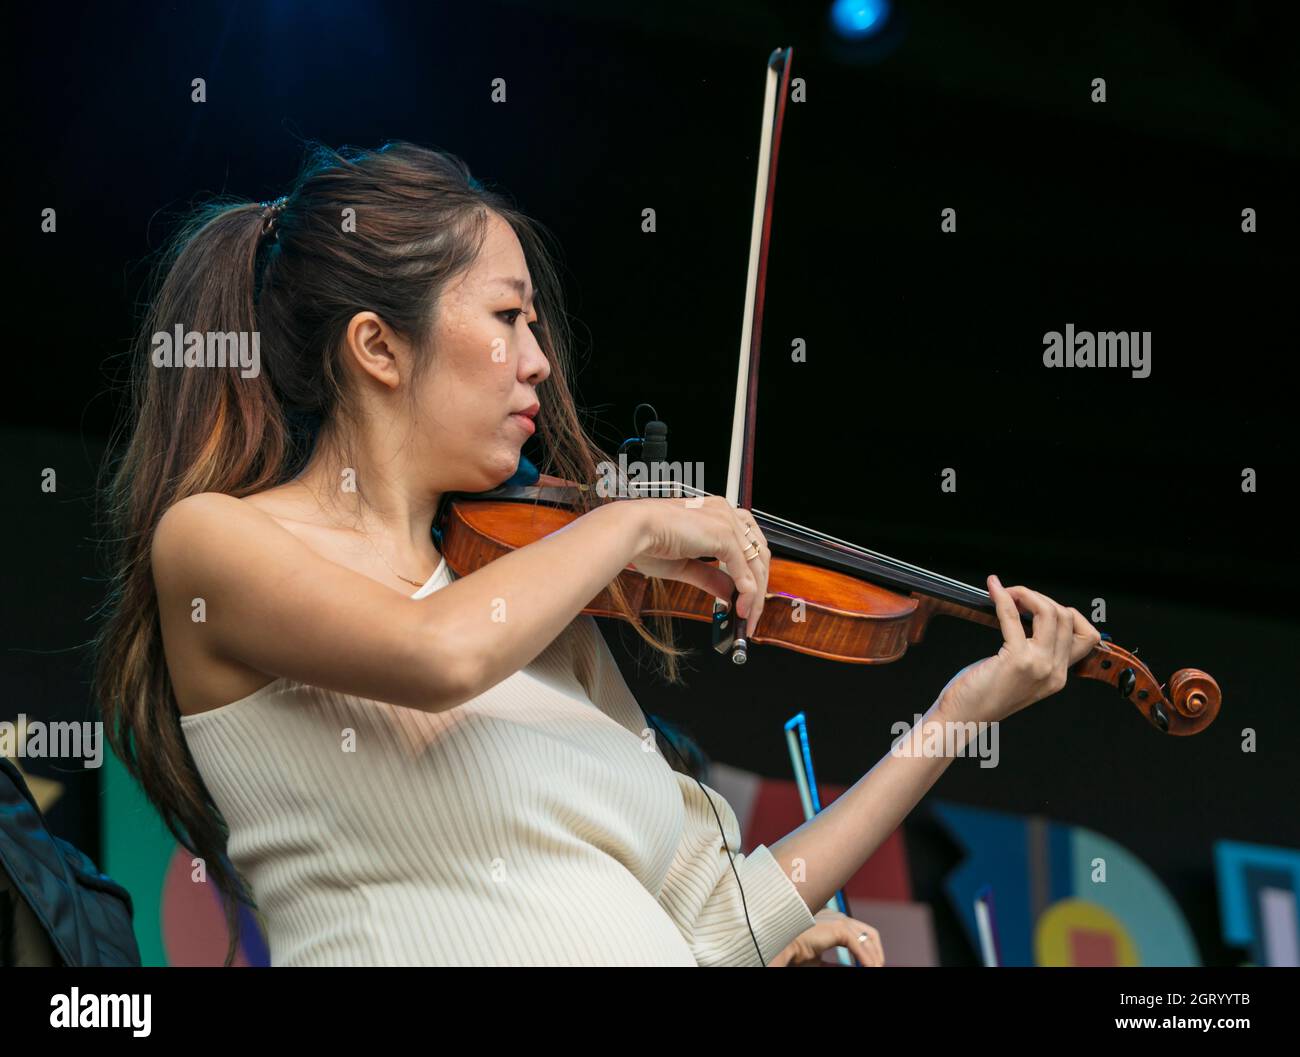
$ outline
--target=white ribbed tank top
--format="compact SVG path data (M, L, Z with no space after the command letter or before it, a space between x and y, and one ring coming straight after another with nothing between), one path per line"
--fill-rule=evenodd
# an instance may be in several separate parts
M655 748L655 739L593 618L581 615L530 664L475 699L439 714L391 705L281 678L233 703L180 719L182 731L205 784L229 826L228 855L248 880L265 923L272 965L759 965L717 821L695 780L672 769ZM766 962L815 922L801 895L764 845L742 856L737 818L721 794L708 788L735 857L750 921ZM421 599L452 581L445 560L411 599Z

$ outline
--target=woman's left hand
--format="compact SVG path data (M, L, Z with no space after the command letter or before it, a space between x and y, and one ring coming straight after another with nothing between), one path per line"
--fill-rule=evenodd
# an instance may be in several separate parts
M770 967L807 966L820 964L822 952L837 946L846 946L863 966L878 967L884 964L883 949L878 931L871 926L846 916L838 911L825 908L814 915L816 924L797 937L770 963Z
M1093 650L1101 640L1100 634L1077 610L1059 604L1044 595L1021 586L1004 588L994 575L987 580L1005 640L998 654L966 667L952 679L940 694L941 709L950 719L964 721L998 721L1064 688L1070 668ZM1020 616L1020 611L1033 614L1032 633L1027 637Z

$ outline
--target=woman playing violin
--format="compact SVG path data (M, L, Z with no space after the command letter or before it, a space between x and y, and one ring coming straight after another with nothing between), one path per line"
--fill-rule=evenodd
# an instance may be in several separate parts
M199 857L232 916L240 899L257 904L274 964L789 964L832 942L848 942L864 965L883 960L875 932L832 936L813 919L941 776L950 758L890 753L821 814L774 844L740 855L738 821L725 799L665 762L586 605L625 569L736 599L736 613L756 626L767 598L771 552L754 516L720 498L597 501L566 527L463 576L452 575L430 529L444 494L489 491L513 475L534 432L545 449L545 470L567 480L594 481L601 454L583 431L569 386L566 329L558 282L540 230L451 156L401 143L375 151L316 151L284 200L214 205L189 220L161 265L137 355L132 423L109 493L118 546L109 619L98 644L97 690L116 746L173 832ZM910 737L921 739L930 723L1000 720L1062 688L1068 669L1100 641L1081 614L1033 590L987 581L1005 641L996 654L954 675ZM213 334L256 336L257 371L233 369L201 354ZM184 363L150 355L177 328L198 339ZM640 634L671 663L676 648L637 622Z

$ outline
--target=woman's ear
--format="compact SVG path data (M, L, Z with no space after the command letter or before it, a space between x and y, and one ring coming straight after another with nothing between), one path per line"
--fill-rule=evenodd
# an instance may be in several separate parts
M405 342L374 312L366 311L355 314L348 323L344 337L346 354L358 367L372 377L393 389L401 382L403 367L410 362L409 355L410 351Z

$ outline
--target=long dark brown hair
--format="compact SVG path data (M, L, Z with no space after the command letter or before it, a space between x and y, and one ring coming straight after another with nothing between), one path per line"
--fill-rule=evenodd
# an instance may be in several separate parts
M493 212L509 223L520 241L535 286L539 342L551 365L550 377L539 389L538 435L546 439L541 471L572 481L595 482L599 462L612 459L585 432L569 386L570 338L550 236L501 194L474 179L463 160L445 153L397 141L375 150L312 148L288 196L274 205L218 198L186 217L158 258L131 366L130 398L104 467L110 587L96 644L95 691L112 745L179 842L202 860L220 892L229 931L228 966L237 951L239 902L255 906L250 888L226 856L227 828L187 749L164 653L150 557L153 532L169 506L195 493L216 492L243 498L292 479L324 425L336 437L358 412L345 385L339 357L347 323L358 311L372 311L420 350L416 375L438 362L432 337L439 296L448 281L474 263ZM174 370L151 367L153 336L180 326L197 333L260 334L261 372L250 378L233 369ZM615 583L616 601L657 654L667 680L678 683L678 650L665 620L652 632L633 614ZM603 501L588 489L585 508Z

